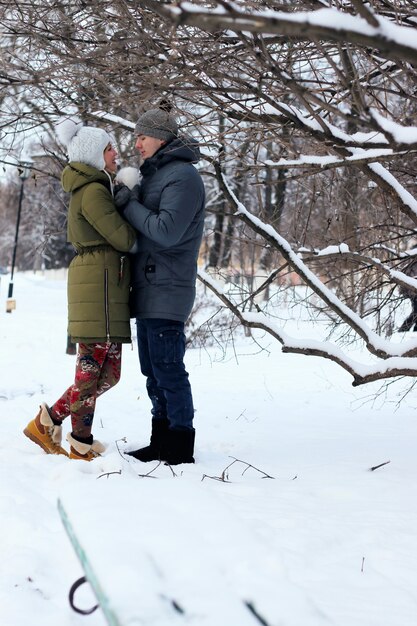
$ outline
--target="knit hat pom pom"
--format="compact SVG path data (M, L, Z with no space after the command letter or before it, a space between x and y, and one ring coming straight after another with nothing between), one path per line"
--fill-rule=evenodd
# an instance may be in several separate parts
M159 102L158 107L158 108L164 111L168 114L171 114L173 109L172 104L168 99L164 98Z
M69 144L78 131L83 125L82 121L77 118L66 118L59 122L56 126L56 134L59 141L67 148Z
M125 167L120 170L117 174L116 179L116 183L120 183L126 185L129 189L133 189L133 187L139 183L139 170L133 167Z

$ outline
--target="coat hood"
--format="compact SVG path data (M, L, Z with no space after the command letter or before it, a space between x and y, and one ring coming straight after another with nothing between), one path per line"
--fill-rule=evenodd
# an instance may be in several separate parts
M196 163L200 160L201 156L199 148L198 141L188 136L181 136L183 137L176 138L163 146L151 157L144 162L140 168L143 175L155 169L159 169L160 167L173 160L192 163Z
M98 182L105 185L111 192L111 184L109 175L105 172L80 162L70 162L64 169L62 173L61 180L62 187L65 192L73 192L82 187L93 182Z

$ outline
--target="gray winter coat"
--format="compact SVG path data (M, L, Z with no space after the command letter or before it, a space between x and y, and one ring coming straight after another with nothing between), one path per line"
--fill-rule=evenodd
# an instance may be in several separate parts
M139 253L131 256L131 290L130 309L132 317L168 319L185 322L191 312L194 301L198 254L203 232L205 193L201 176L192 164L198 162L200 155L197 143L193 139L177 138L164 146L140 167L143 177L136 198L132 197L124 211L124 218L139 231L138 242Z

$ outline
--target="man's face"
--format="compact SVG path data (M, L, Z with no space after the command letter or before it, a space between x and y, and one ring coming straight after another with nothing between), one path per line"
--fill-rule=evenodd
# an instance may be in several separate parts
M143 160L147 159L153 156L160 147L166 143L165 141L157 138L144 135L139 135L136 141L135 146L139 151L141 155Z

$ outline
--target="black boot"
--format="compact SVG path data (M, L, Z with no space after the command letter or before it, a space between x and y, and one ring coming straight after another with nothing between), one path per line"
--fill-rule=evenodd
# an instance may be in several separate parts
M148 462L161 459L161 448L164 442L168 432L169 421L165 418L161 418L157 419L152 419L152 430L149 445L138 450L126 452L125 454L129 455L143 462Z
M171 465L177 465L183 463L194 463L193 453L194 449L195 433L194 429L181 430L175 429L168 429L164 443L161 450L161 459Z

